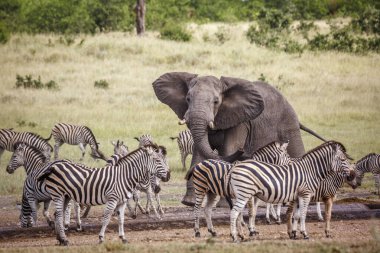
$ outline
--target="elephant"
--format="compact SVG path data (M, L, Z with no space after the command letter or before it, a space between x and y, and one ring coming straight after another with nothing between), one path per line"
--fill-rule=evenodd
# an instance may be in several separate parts
M243 79L230 77L199 76L196 74L184 72L170 72L164 74L153 82L153 89L158 99L172 109L180 119L179 124L186 124L190 130L194 140L194 151L189 172L194 165L206 159L222 159L242 150L245 155L250 154L262 147L274 141L284 142L289 140L288 152L291 157L300 157L306 152L301 137L301 129L310 133L324 141L324 139L314 132L301 124L293 108L279 91L267 83L259 81L251 82ZM182 200L182 204L191 206L195 203L192 180L188 180L186 193Z

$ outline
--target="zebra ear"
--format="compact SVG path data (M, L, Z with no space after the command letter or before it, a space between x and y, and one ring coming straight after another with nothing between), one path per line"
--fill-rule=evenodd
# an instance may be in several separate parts
M137 139L135 140L140 141L140 139L138 137L134 137L134 139Z

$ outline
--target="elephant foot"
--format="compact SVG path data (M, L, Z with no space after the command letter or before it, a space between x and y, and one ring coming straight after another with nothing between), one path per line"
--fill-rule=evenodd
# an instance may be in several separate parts
M186 196L188 195L184 196L181 202L183 205L187 206L191 206L191 207L195 206L195 200L193 196Z
M208 229L208 232L213 236L211 237L216 237L217 235L218 234L214 231L210 229Z
M198 231L195 232L195 237L200 237L200 232Z

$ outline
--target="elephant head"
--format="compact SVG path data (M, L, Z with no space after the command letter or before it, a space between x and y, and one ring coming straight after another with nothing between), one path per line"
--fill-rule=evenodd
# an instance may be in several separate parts
M205 158L221 159L212 149L208 140L208 133L209 129L218 130L224 130L236 126L240 123L254 119L263 111L264 107L263 99L255 89L251 82L241 79L225 77L217 78L213 76L203 76L199 77L195 74L183 72L171 72L163 75L153 82L153 87L156 95L160 101L168 105L177 115L182 123L186 122L192 134L196 148L201 156Z

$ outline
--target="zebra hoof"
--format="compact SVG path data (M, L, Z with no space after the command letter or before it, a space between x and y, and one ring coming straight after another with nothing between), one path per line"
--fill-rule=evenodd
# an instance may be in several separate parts
M296 238L296 231L293 231L289 233L289 238L295 240L296 240L297 236Z
M241 240L242 241L246 240L245 239L244 235L238 234L238 235Z
M271 223L271 221L267 219L266 222L269 226Z
M305 232L301 232L302 236L303 234L303 239L308 240L309 238L309 237Z
M213 236L211 237L216 237L217 235L218 234L214 231L209 229L208 232Z
M232 242L235 243L239 243L239 242L236 236L231 235L232 239Z
M276 224L280 225L281 224L281 220L276 220Z
M48 223L49 227L54 228L55 228L55 224L54 221L49 221Z
M259 232L255 231L250 231L249 237L250 235L250 237L254 236L259 235Z
M122 243L125 244L127 244L128 243L127 239L122 239Z
M198 231L196 232L195 233L195 237L200 237L200 232Z
M136 219L137 217L136 213L135 215L134 213L131 217L133 218L131 219Z
M65 231L68 231L69 229L69 225L65 225L64 228Z
M69 245L69 241L67 240L59 240L60 246L68 246Z
M76 231L79 232L83 231L82 227L80 226L82 225L77 225Z

